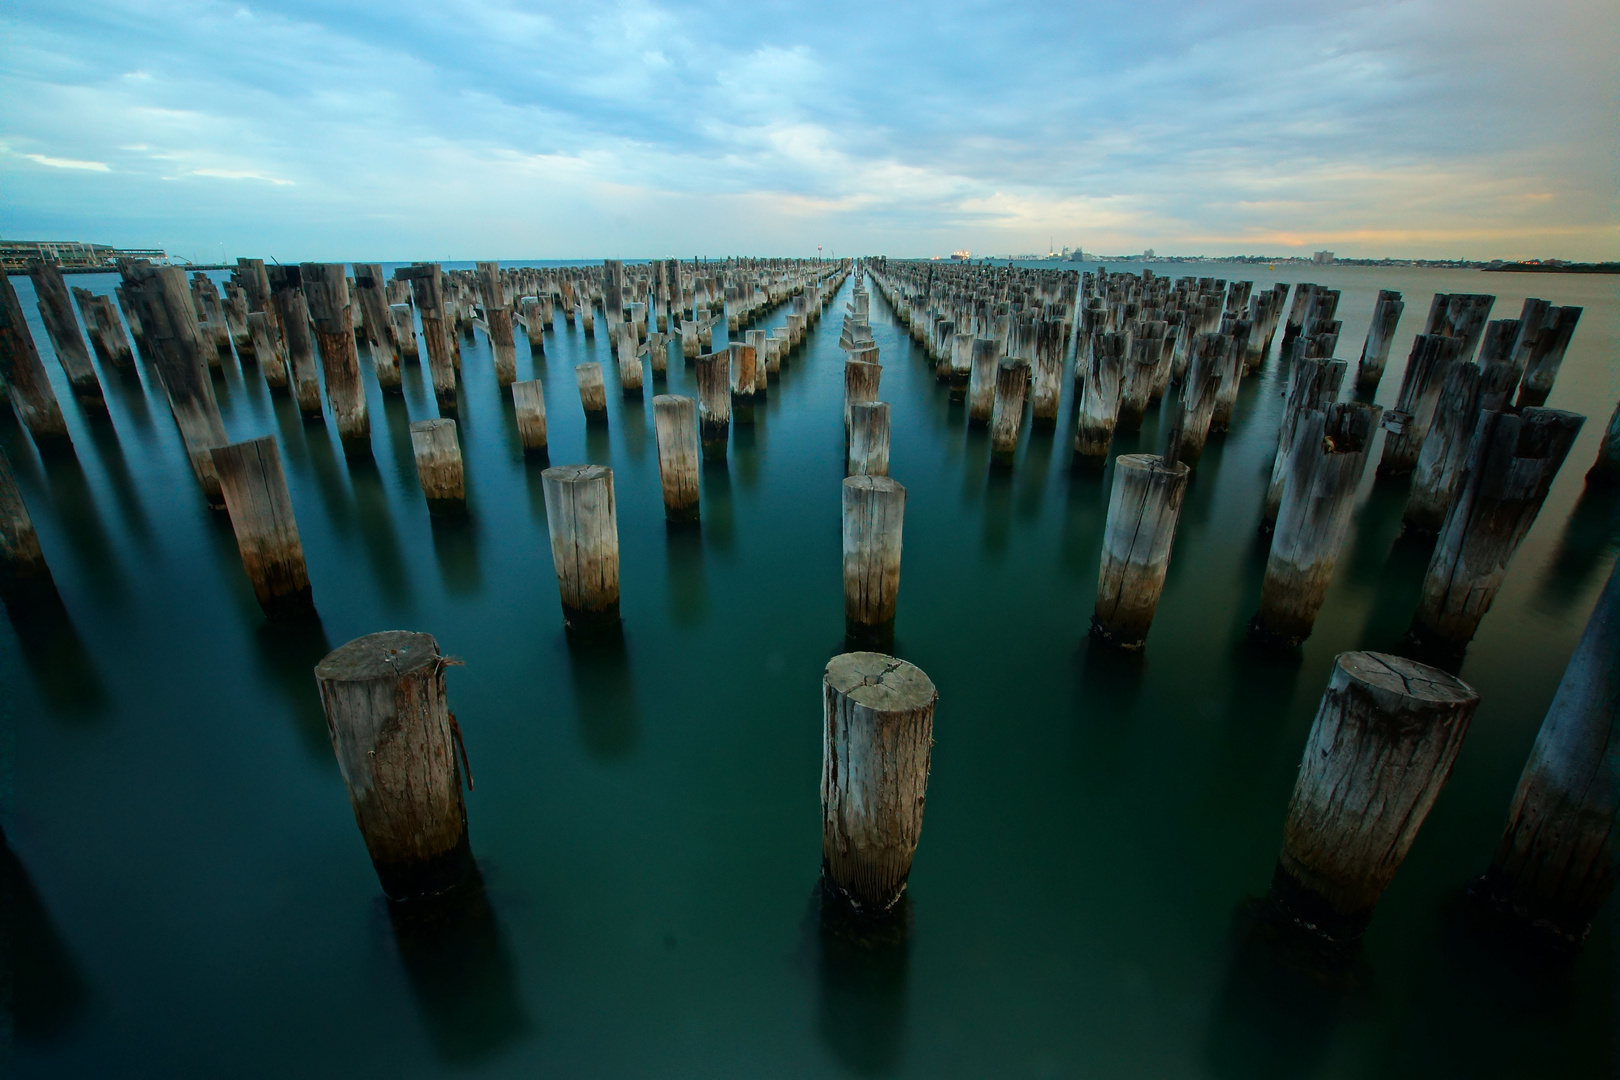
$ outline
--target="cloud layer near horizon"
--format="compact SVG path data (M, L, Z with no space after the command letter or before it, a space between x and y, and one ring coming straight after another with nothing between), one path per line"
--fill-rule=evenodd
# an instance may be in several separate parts
M12 1L1 18L0 116L0 234L161 246L192 258L263 254L283 258L506 258L883 251L897 255L1044 250L1049 241L1103 252L1296 253L1323 246L1355 256L1614 258L1620 246L1613 56L1620 20L1613 2L1336 4L1331 11L1277 2L1075 6L623 3L568 9L505 0L442 0L430 6L349 0L226 3L209 0Z

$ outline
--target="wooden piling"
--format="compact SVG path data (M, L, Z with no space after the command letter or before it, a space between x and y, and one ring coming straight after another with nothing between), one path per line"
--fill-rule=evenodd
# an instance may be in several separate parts
M644 376L640 361L636 327L633 322L627 319L618 324L615 356L618 378L622 393L627 397L639 397L643 394Z
M301 542L276 440L270 436L213 448L211 454L245 570L264 613L271 618L301 615L313 610L311 590Z
M1353 941L1365 930L1379 897L1389 884L1448 777L1479 700L1473 688L1442 671L1395 655L1347 651L1338 657L1311 729L1288 811L1283 844L1273 881L1272 897L1298 923L1333 940Z
M1117 421L1120 383L1126 335L1100 332L1093 337L1086 365L1086 374L1076 421L1074 456L1075 463L1100 468L1106 461Z
M653 405L661 482L667 521L674 523L697 522L700 517L699 492L699 473L702 455L698 423L698 402L689 396L659 395L653 398Z
M462 456L454 420L441 418L412 422L409 429L418 476L430 513L435 516L456 516L466 512L465 482Z
M1000 348L995 340L986 338L976 338L972 340L968 392L968 421L971 426L987 426L990 422L994 405L997 365L1000 355Z
M133 367L133 354L111 298L93 293L86 289L75 287L71 293L82 317L95 355L103 364L122 369Z
M272 266L267 269L276 306L291 388L300 413L306 419L323 419L323 412L315 354L315 345L310 328L310 315L306 296L302 288L301 268L296 266Z
M473 866L461 787L463 750L458 726L448 708L443 671L447 663L430 634L387 630L358 638L325 656L314 672L335 753L359 826L384 892L395 901L443 892L464 879Z
M1012 467L1021 431L1024 409L1030 381L1031 367L1029 361L1019 358L1007 358L1000 361L998 365L994 400L990 425L991 460L994 465L1004 468Z
M258 366L267 387L273 393L286 393L289 383L287 368L274 336L275 325L270 314L263 311L255 311L248 314L248 324L253 343L253 352L258 361Z
M1382 408L1372 404L1348 403L1312 409L1299 419L1287 459L1287 478L1268 557L1258 614L1250 621L1250 635L1258 640L1293 648L1309 637L1332 579L1348 528L1357 487L1363 474Z
M72 445L66 422L34 342L19 301L8 276L0 273L0 380L7 390L14 408L36 444L43 448Z
M843 570L847 637L882 641L892 637L899 587L906 488L886 476L856 475L843 480L842 499Z
M9 602L52 591L54 583L30 516L4 451L0 448L0 598Z
M1179 461L1168 463L1157 455L1137 454L1117 456L1100 563L1096 604L1090 633L1121 648L1137 649L1143 646L1163 589L1189 470Z
M859 402L873 402L879 400L882 366L874 362L869 362L855 358L863 353L858 352L850 355L845 364L844 392L844 423L847 443L851 431L853 406Z
M890 406L882 401L860 401L851 404L846 475L863 475L888 476L890 438Z
M513 382L511 390L515 414L521 445L526 456L545 459L548 452L548 438L543 386L540 380Z
M92 413L106 414L107 409L101 385L75 316L68 289L60 267L56 262L36 258L28 260L28 273L38 296L37 307L56 356L68 379L71 391L81 407Z
M1489 870L1475 890L1508 915L1566 947L1579 947L1612 889L1615 872L1612 839L1620 795L1620 739L1616 738L1617 709L1620 705L1620 673L1615 658L1620 655L1620 569L1612 572L1569 662L1518 783L1505 830Z
M1528 355L1527 363L1515 407L1541 406L1547 399L1583 309L1579 307L1564 306L1548 309L1547 316Z
M1467 463L1470 443L1480 415L1481 369L1473 363L1459 363L1449 372L1437 401L1435 415L1418 457L1403 517L1404 528L1417 535L1436 535L1443 524Z
M609 632L619 625L619 553L612 469L597 465L574 465L549 468L542 475L548 527L565 623L570 631L585 634Z
M1446 378L1459 359L1463 339L1443 335L1423 334L1416 337L1407 364L1395 407L1385 414L1383 423L1387 433L1377 471L1381 475L1404 475L1415 467L1434 414Z
M1230 337L1212 333L1194 335L1189 351L1188 367L1180 382L1165 457L1169 460L1179 460L1192 469L1196 468L1207 442L1216 403L1216 397L1227 368L1242 362L1233 348Z
M1404 306L1400 292L1380 289L1374 308L1370 326L1358 364L1356 387L1358 393L1369 395L1375 393L1387 363L1389 352Z
M1472 439L1467 472L1447 514L1427 570L1410 637L1416 648L1455 654L1471 640L1502 582L1508 563L1535 518L1585 419L1576 413L1528 407L1519 413L1493 412L1484 414Z
M380 388L384 393L402 393L402 374L400 368L400 348L396 340L396 328L386 291L386 280L383 276L380 264L356 264L354 268L354 283L374 372Z
M370 428L365 391L360 369L353 325L353 308L343 264L303 263L300 267L303 289L321 358L327 396L343 448L350 454L370 451Z
M823 877L832 890L858 912L869 916L892 910L905 891L921 828L931 756L933 717L938 695L932 681L913 664L879 652L850 652L832 658L824 672L824 748L821 787L823 822Z
M415 306L421 318L421 337L428 353L428 363L436 400L441 410L453 407L457 399L457 382L453 344L445 310L442 270L437 263L424 263L396 270L395 276L410 282Z
M490 341L497 385L508 386L516 380L515 346L512 311L505 293L505 286L501 278L498 262L476 262L476 273L484 307L486 333Z
M154 357L154 363L196 476L211 507L224 508L223 498L210 450L228 443L205 356L214 346L202 339L183 271L177 267L142 265L132 269L125 283L138 310Z
M539 299L532 297L525 297L521 302L521 310L527 339L530 349L531 357L539 358L544 353L544 332L546 328Z
M1347 366L1345 361L1312 357L1295 359L1290 369L1289 382L1279 423L1279 440L1271 471L1271 478L1262 504L1261 533L1269 532L1278 515L1287 478L1291 473L1290 456L1295 445L1294 436L1298 423L1313 410L1325 411L1336 401Z
M731 342L729 346L730 369L731 411L733 419L739 424L752 425L754 421L754 407L757 357L753 348L743 343Z
M594 361L578 364L575 369L575 374L582 406L588 424L606 424L608 420L606 390L601 364Z
M1039 427L1055 427L1060 411L1065 342L1064 323L1060 320L1045 320L1038 324L1034 361L1032 366L1030 391L1032 424Z
M421 362L413 308L408 303L390 304L388 315L401 361Z
M701 441L704 460L722 461L726 460L731 413L730 370L729 352L703 354L696 360L695 371L698 394Z
M1601 440L1596 460L1586 475L1587 483L1594 486L1609 487L1620 485L1620 404L1616 405Z

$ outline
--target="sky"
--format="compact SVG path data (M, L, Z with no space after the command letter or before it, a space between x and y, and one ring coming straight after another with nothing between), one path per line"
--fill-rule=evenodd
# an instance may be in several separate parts
M251 0L6 0L0 25L0 237L158 246L196 261L251 255L289 260L508 259L751 255L1017 253L1067 246L1108 254L1307 254L1322 247L1348 257L1615 259L1620 256L1620 4L1613 0L1141 3L540 3L511 0Z

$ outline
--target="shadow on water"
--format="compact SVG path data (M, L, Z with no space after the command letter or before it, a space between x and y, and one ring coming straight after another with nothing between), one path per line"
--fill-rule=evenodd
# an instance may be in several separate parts
M612 465L611 440L609 430L605 424L588 420L585 427L585 462L589 464Z
M111 428L97 425L90 429L97 452L115 496L127 532L141 543L143 547L149 547L152 539L150 525L141 502L136 484L130 470L117 434Z
M430 523L434 549L446 590L451 594L475 596L481 593L482 588L477 519L469 513L452 516L431 516Z
M573 688L584 747L591 756L602 761L622 760L633 752L639 737L638 707L632 678L627 646L622 626L584 638L565 632Z
M543 473L548 466L546 459L535 458L524 463L524 476L528 499L530 514L536 525L545 533L548 529L548 522L545 505Z
M990 556L1001 556L1007 551L1012 528L1011 511L1013 496L1013 477L1002 469L988 468L984 479L985 495L982 516L981 548Z
M262 672L284 700L302 747L312 758L335 769L336 761L330 741L325 716L313 674L314 667L332 650L319 614L313 611L300 618L267 620L254 630L255 655Z
M730 470L728 461L705 461L702 466L700 500L704 538L718 551L729 553L734 549L735 519Z
M732 444L730 448L730 460L734 465L739 484L745 490L754 490L758 484L760 461L760 442L757 418L755 423L732 426Z
M1234 918L1234 949L1205 1042L1205 1063L1210 1075L1223 1080L1265 1080L1314 1076L1329 1048L1335 1030L1360 992L1361 967L1354 961L1322 954L1296 930L1280 922L1268 900L1249 900L1241 904Z
M103 386L110 388L112 395L124 409L125 414L138 432L144 436L151 435L153 422L144 387L135 366L126 369L111 371Z
M424 1020L432 1049L443 1064L471 1067L490 1060L511 1048L532 1027L519 995L516 976L499 921L487 895L481 872L476 866L468 879L446 894L407 902L385 901L399 956Z
M386 490L376 461L371 455L349 459L349 471L361 540L380 594L389 601L408 606L412 598L411 583L394 523Z
M648 452L648 424L645 409L650 406L645 405L652 395L644 391L643 395L624 398L620 414L622 433L631 460L643 460Z
M1433 539L1408 534L1397 537L1392 544L1378 580L1366 621L1360 636L1360 648L1387 652L1396 650L1410 626L1433 549Z
M1376 482L1352 525L1353 541L1343 562L1345 579L1359 590L1377 586L1384 580L1386 564L1393 544L1402 543L1413 548L1423 547L1426 542L1415 537L1401 538L1401 521L1409 493L1407 485L1384 482Z
M819 985L817 1027L823 1041L846 1069L858 1076L877 1076L893 1072L901 1060L907 1004L912 907L909 897L904 895L891 913L880 919L857 916L818 880L810 900L807 932L812 935Z
M1535 600L1536 608L1544 613L1559 616L1568 614L1586 592L1597 573L1613 559L1620 534L1620 488L1587 485L1582 491L1566 523L1556 551L1546 567Z
M1147 661L1146 650L1127 650L1114 647L1086 634L1074 655L1076 686L1074 694L1073 747L1075 763L1087 779L1107 787L1129 775L1123 768L1144 683Z
M693 625L702 623L706 610L706 590L703 553L703 529L700 523L668 524L666 528L666 553L668 598L673 622L683 625Z
M85 473L76 454L64 451L42 455L44 475L60 525L78 564L98 603L124 600L126 588L118 562Z
M409 490L412 478L417 476L413 449L409 432L410 418L409 409L403 396L385 395L383 403L383 419L386 427L390 453L397 475L404 486Z
M68 1034L89 1005L90 993L81 971L60 935L24 867L0 831L0 909L6 917L0 931L0 967L7 973L7 1006L16 1039L25 1044L49 1044Z
M94 662L53 584L39 588L22 597L9 597L5 602L7 615L16 633L22 658L34 677L43 697L48 713L60 719L96 719L106 708L107 696Z
M353 504L345 484L344 473L332 444L331 435L323 423L312 420L301 424L311 471L318 491L334 531L341 536L349 536L355 527Z
M1030 432L1025 455L1018 470L1018 490L1017 511L1020 518L1027 521L1038 517L1044 500L1046 485L1056 441L1055 429L1043 425L1033 428Z
M1105 524L1112 477L1111 472L1087 464L1072 466L1066 479L1067 491L1060 540L1061 562L1068 575L1081 580L1096 579L1102 534Z

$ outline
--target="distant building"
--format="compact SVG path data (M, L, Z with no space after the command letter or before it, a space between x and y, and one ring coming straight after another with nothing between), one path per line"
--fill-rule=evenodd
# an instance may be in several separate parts
M1152 259L1155 257L1155 253L1154 249L1149 248L1144 251L1144 259Z
M1312 259L1313 264L1331 264L1335 262L1335 252L1324 250L1314 252Z
M952 253L951 258L956 261L960 261L965 262L971 258L971 252L968 250L959 250Z
M7 273L19 273L25 271L30 260L35 258L58 261L64 270L114 270L117 259L126 257L144 259L159 263L167 262L166 253L160 249L119 249L104 245L77 242L0 240L0 262Z

